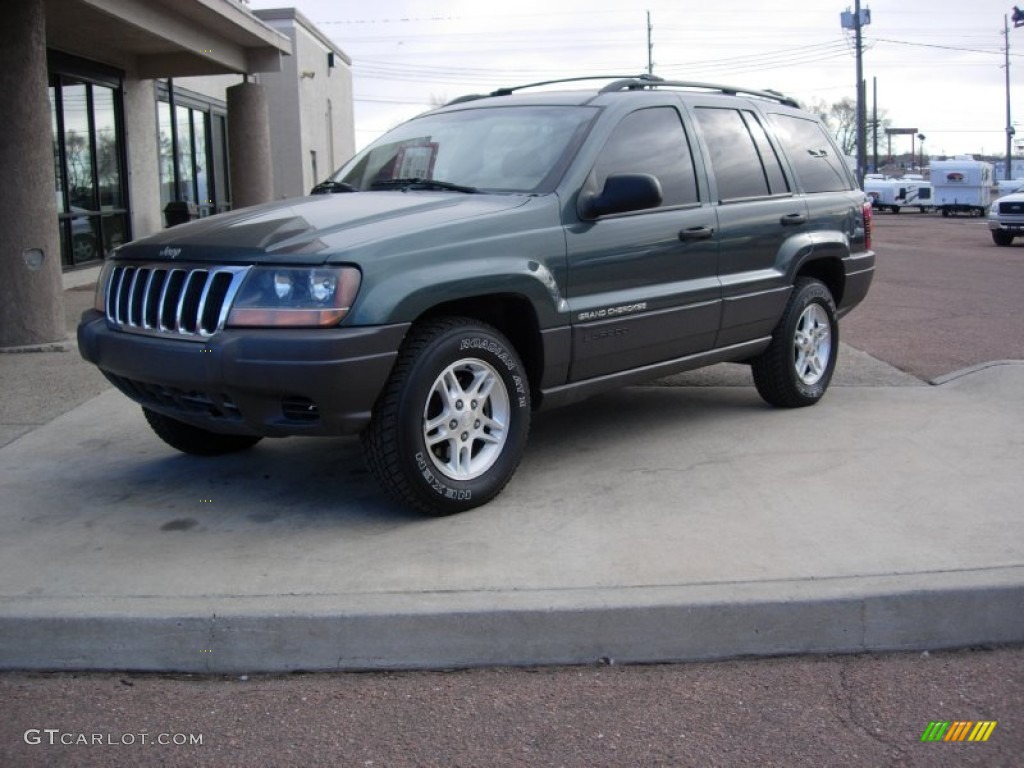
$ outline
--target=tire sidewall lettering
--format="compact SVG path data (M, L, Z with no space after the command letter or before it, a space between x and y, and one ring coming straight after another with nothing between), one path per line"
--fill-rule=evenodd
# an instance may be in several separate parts
M422 478L433 492L446 499L454 501L470 501L474 495L471 488L455 488L451 487L434 473L429 460L421 450L415 454L415 459Z

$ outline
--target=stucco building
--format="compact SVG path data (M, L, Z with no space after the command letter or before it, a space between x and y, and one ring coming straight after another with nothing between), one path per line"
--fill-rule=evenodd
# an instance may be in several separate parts
M63 286L92 281L104 256L119 244L163 228L168 202L188 203L198 216L306 192L354 151L351 66L348 56L293 8L254 12L236 0L23 0L5 5L5 22L0 31L0 102L12 105L0 155L0 242L0 348L60 340L65 334L61 297Z

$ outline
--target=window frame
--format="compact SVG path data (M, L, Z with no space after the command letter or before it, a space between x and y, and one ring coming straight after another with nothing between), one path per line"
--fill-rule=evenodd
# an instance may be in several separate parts
M156 139L158 159L162 173L164 158L160 144L161 119L160 114L161 104L169 106L170 116L169 127L171 142L171 179L159 179L161 205L182 199L182 184L188 183L192 202L196 203L200 218L231 210L232 202L228 162L227 107L225 102L181 88L171 78L156 82L156 95L154 107L156 111L157 131ZM204 133L202 166L197 162L195 129L196 115L200 115ZM200 199L198 171L202 167L206 169L206 188L208 195L205 200ZM187 111L188 137L181 136L178 113L179 108ZM182 145L186 140L188 144L185 154L190 160L189 174L185 174L180 164L182 156ZM165 199L163 185L169 181L174 194Z
M50 102L52 142L56 143L55 164L55 194L59 196L57 221L63 269L92 266L103 261L109 250L116 246L114 239L120 231L122 243L132 240L131 203L129 196L127 138L124 113L124 71L50 49L47 53L48 98ZM91 199L89 208L76 211L72 205L68 177L64 88L76 85L84 85L88 151L90 155L90 177ZM115 139L115 158L118 170L116 188L119 205L103 207L100 175L94 92L95 87L110 89ZM88 223L95 250L94 257L78 262L75 257L75 223L84 219ZM119 219L120 227L107 220Z

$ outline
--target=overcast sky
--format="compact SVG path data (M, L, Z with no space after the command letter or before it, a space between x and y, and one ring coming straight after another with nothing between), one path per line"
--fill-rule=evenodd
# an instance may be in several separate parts
M852 37L840 28L840 13L849 7L843 2L776 0L653 0L632 4L609 0L522 0L501 6L475 0L377 0L359 3L335 0L250 0L252 9L295 6L353 59L357 147L361 147L402 120L459 95L551 78L595 74L631 74L647 71L647 10L651 16L654 72L658 76L781 90L807 104L855 97L855 61ZM869 113L873 78L877 78L878 108L890 118L894 127L915 128L925 135L928 154L1005 153L1006 100L1003 25L1014 6L1002 0L877 0L862 5L871 10L871 24L864 28ZM1010 23L1011 100L1020 135L1024 140L1024 27L1015 30ZM909 137L895 138L894 151L909 151Z

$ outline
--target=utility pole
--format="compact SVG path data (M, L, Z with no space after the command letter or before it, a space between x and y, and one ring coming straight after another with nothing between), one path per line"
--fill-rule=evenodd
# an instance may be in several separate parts
M878 114L878 96L877 77L873 77L873 109L872 128L873 150L873 171L878 174L878 133L879 129Z
M871 21L870 10L861 10L860 0L855 0L855 7L852 13L848 10L841 14L841 25L843 29L853 29L855 37L856 80L856 123L857 145L856 149L857 179L859 185L863 188L867 160L866 143L867 125L866 102L866 86L863 76L863 44L862 27Z
M863 77L863 43L862 32L863 20L861 16L860 0L855 0L855 35L856 57L857 109L857 157L858 179L859 184L863 189L866 164L866 112L865 85Z
M1013 177L1012 170L1012 142L1015 131L1012 122L1010 92L1010 62L1009 39L1009 27L1008 18L1004 13L1004 35L1006 106L1006 164L1005 179L1010 181Z
M648 57L647 74L653 74L653 55L652 28L650 11L646 11L647 25L647 43Z

